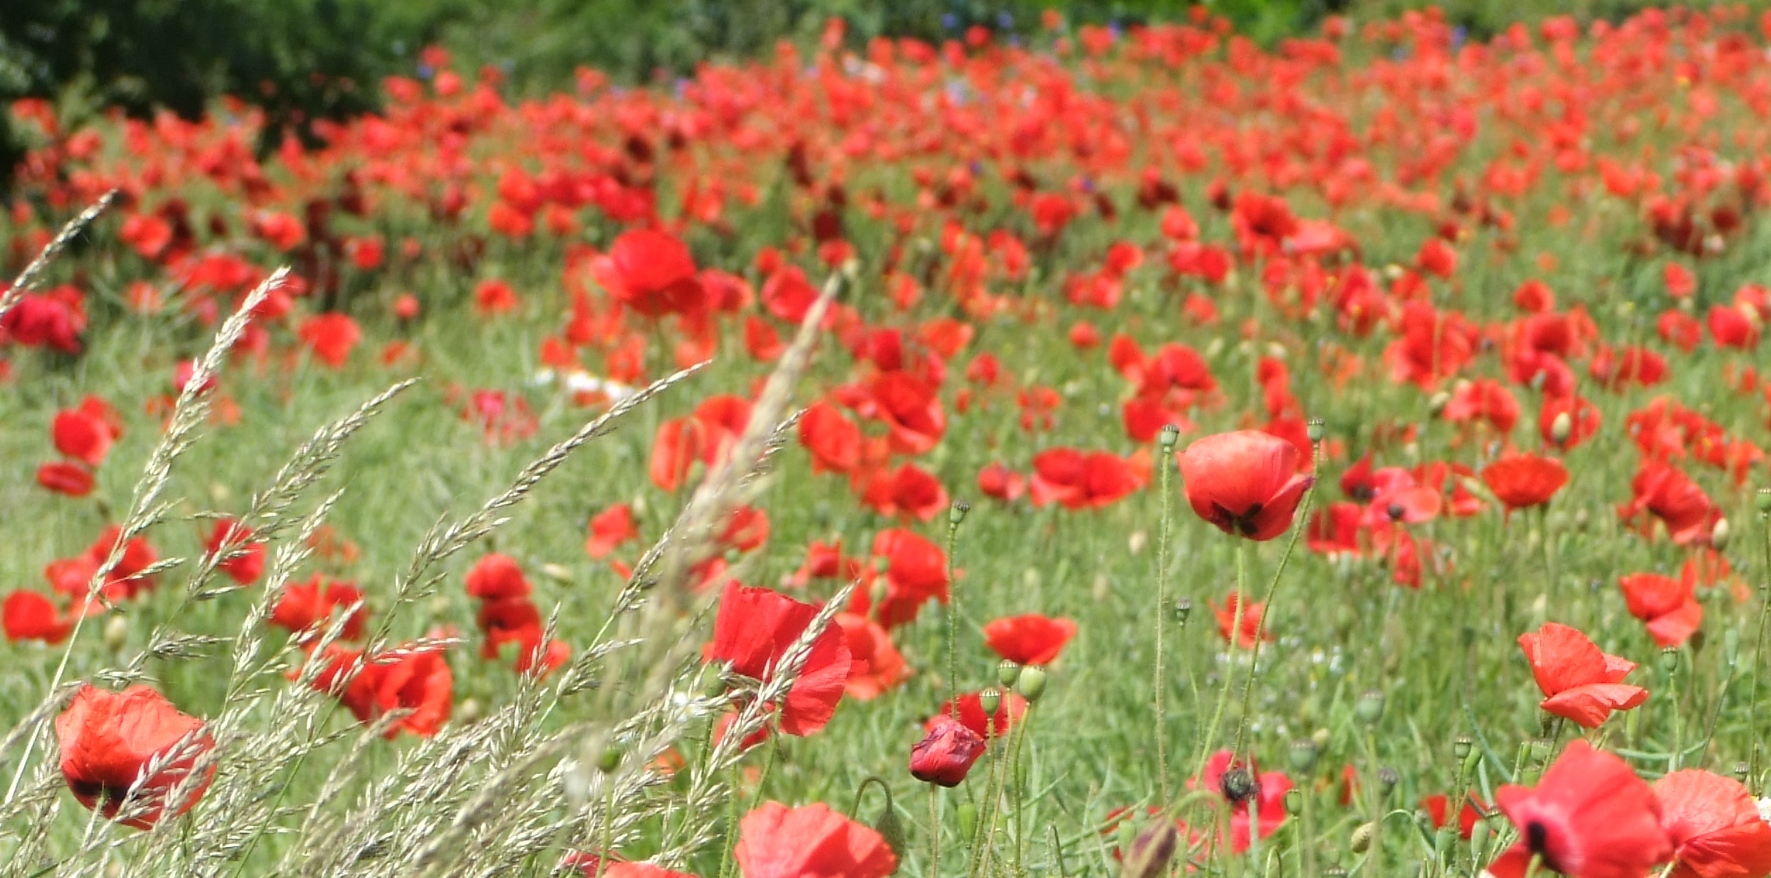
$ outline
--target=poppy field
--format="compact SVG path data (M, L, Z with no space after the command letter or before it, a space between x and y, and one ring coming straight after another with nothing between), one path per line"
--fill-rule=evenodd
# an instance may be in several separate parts
M1258 46L1206 12L1129 29L1076 25L1051 12L1031 41L973 28L946 43L850 39L834 20L820 42L642 89L582 68L572 89L530 96L431 47L410 75L381 81L382 112L318 126L323 144L256 151L263 114L225 98L201 121L123 119L67 130L47 101L9 107L34 140L6 208L0 312L0 785L0 875L1058 876L1281 875L1761 878L1771 873L1771 655L1771 376L1758 368L1771 284L1771 17L1724 5L1588 23L1559 17L1476 42L1431 10Z

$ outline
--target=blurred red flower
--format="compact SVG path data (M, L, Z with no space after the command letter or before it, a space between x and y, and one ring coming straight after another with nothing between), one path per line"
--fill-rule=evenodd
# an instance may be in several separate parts
M162 694L145 685L135 685L118 694L87 685L82 687L54 723L60 750L60 769L71 791L83 805L113 820L128 814L122 822L137 829L151 829L171 810L172 816L182 815L193 807L207 789L215 771L215 764L206 765L200 777L189 779L202 756L215 747L201 720L179 712Z
M741 878L886 878L896 870L897 858L883 837L873 829L842 816L820 802L792 809L775 802L766 802L743 817L739 824L739 840L733 853Z
M816 605L797 601L766 588L749 588L729 581L721 595L708 659L730 663L735 673L763 682L771 680L787 652L805 632L820 610ZM842 696L853 660L842 628L831 624L813 638L810 650L778 713L781 731L794 736L807 736L828 724Z
M1664 648L1681 645L1700 627L1704 610L1695 597L1695 582L1651 573L1636 573L1620 576L1619 581L1630 614L1645 622L1649 633L1658 645Z
M994 620L984 626L984 635L988 647L1002 658L1021 665L1044 665L1054 662L1077 630L1077 623L1065 618L1053 618L1038 614L1027 614Z
M1538 506L1548 502L1568 481L1568 472L1559 460L1521 453L1495 461L1482 470L1481 478L1506 508L1508 512Z
M1756 800L1747 788L1735 779L1698 769L1684 769L1669 773L1654 784L1653 791L1661 806L1661 823L1673 846L1674 867L1667 878L1757 878L1771 873L1771 826L1762 817Z
M1496 878L1524 878L1533 856L1541 858L1542 869L1580 878L1641 878L1673 853L1673 846L1661 824L1661 809L1652 789L1617 756L1593 749L1585 740L1573 740L1532 789L1507 784L1496 792L1497 803L1518 830L1520 839L1487 867Z
M1299 453L1292 443L1263 432L1246 430L1212 435L1195 441L1177 455L1187 497L1195 513L1224 532L1260 541L1271 540L1286 531L1306 490L1313 484L1314 477L1299 473Z

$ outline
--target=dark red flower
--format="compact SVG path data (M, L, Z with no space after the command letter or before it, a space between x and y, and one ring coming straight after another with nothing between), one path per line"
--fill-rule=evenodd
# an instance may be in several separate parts
M987 646L1004 659L1023 665L1045 665L1057 659L1063 648L1077 631L1077 623L1065 618L1052 618L1036 613L994 620L983 627Z
M1543 869L1578 878L1641 878L1674 853L1672 844L1661 824L1661 807L1652 789L1617 756L1595 750L1582 739L1573 740L1533 789L1508 784L1497 791L1497 803L1518 830L1521 839L1487 867L1496 878L1523 878L1534 856L1539 857Z
M1141 487L1147 479L1147 470L1141 473L1134 462L1107 451L1086 452L1067 448L1057 448L1038 453L1033 460L1034 473L1031 483L1031 499L1037 507L1056 502L1069 509L1100 508L1116 502Z
M372 722L393 711L405 711L405 715L388 728L385 736L391 740L403 730L422 737L434 736L448 719L452 708L453 676L440 646L426 644L401 646L366 660L361 651L334 646L328 648L322 660L326 663L313 682L314 689L336 695L360 722ZM346 682L345 678L359 667L359 671Z
M207 553L213 556L225 550L228 555L215 565L237 583L242 586L251 584L261 576L265 565L266 548L263 543L251 542L253 530L231 519L222 519L217 521L214 528L205 545Z
M964 781L972 766L987 748L986 739L946 713L932 717L924 738L913 747L910 759L910 773L918 780L950 788Z
M729 581L721 596L708 658L730 663L735 673L765 682L772 678L785 655L816 617L820 607L792 599L768 589L744 587ZM779 711L781 731L794 736L809 736L828 723L842 696L852 661L843 630L832 624L816 635L806 658Z
M1540 705L1545 711L1568 719L1586 728L1596 728L1614 711L1634 708L1646 700L1649 693L1643 688L1621 683L1625 676L1636 667L1635 663L1603 652L1579 630L1552 622L1543 625L1538 632L1520 635L1518 641L1530 664L1535 679L1545 698Z
M590 264L591 275L613 298L639 314L654 318L673 313L684 314L699 311L704 307L704 293L691 255L686 245L670 234L652 229L637 229L624 232L616 238L607 255L593 259Z
M181 815L192 808L207 789L216 767L208 764L198 778L190 779L200 758L215 747L201 720L181 713L162 695L146 685L133 686L116 694L86 684L54 722L60 749L60 768L71 791L84 806L116 821L122 813L124 825L151 830L171 809L171 816Z
M91 470L84 464L68 461L55 461L42 464L37 471L36 479L40 486L50 491L72 497L83 497L89 495L95 486L95 478Z
M895 871L898 859L879 832L845 817L820 802L792 809L775 802L766 802L743 817L739 824L739 840L733 853L742 878L886 878Z
M1299 452L1292 443L1263 432L1246 430L1213 435L1197 440L1177 455L1188 501L1199 516L1225 532L1259 541L1274 539L1289 528L1297 506L1315 478L1299 473Z
M349 614L342 627L341 636L352 640L361 638L369 610L362 604L364 595L353 582L333 581L316 573L308 582L289 584L273 610L268 622L298 635L327 623L334 610L341 610Z
M14 642L30 639L40 640L50 644L61 643L72 629L72 620L64 616L50 599L39 593L26 590L18 590L8 594L0 611L0 616L7 639Z

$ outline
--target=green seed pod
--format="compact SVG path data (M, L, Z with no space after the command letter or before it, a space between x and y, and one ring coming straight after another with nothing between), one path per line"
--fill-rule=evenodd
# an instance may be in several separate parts
M1724 632L1724 644L1723 653L1725 665L1731 670L1736 666L1738 662L1741 643L1741 638L1739 630L1731 628Z
M1046 673L1041 666L1028 665L1021 668L1015 684L1016 691L1030 703L1037 702L1046 690L1047 677Z
M1289 762L1293 770L1301 774L1309 772L1316 762L1319 754L1319 748L1314 740L1306 738L1293 741L1289 749Z
M980 706L986 718L993 717L997 712L1001 703L1001 691L993 687L981 691L979 697Z
M1302 790L1295 787L1287 791L1284 802L1287 813L1294 814L1301 812L1305 804L1304 795Z
M597 768L605 774L613 772L618 769L624 756L623 750L618 745L610 744L603 748L598 758Z
M1461 762L1468 757L1473 747L1473 739L1467 736L1460 736L1454 740L1453 751L1455 758Z
M1172 454L1178 442L1179 430L1175 424L1164 424L1160 430L1158 439L1160 448L1165 455Z
M1186 625L1193 607L1191 599L1183 597L1177 600L1174 605L1174 612L1177 624L1182 627Z
M1360 721L1368 725L1375 724L1382 718L1385 707L1385 697L1383 693L1374 690L1366 692L1359 697L1355 705L1355 714Z
M1679 650L1675 647L1663 648L1660 654L1659 664L1662 671L1669 675L1675 673L1679 664Z
M956 807L956 813L962 837L969 840L975 837L978 820L978 813L976 805L969 800L960 800Z
M950 505L949 514L949 522L953 525L958 525L963 521L969 512L970 508L970 504L966 501L962 500L956 500Z
M1325 423L1323 419L1314 417L1308 419L1306 433L1309 440L1313 443L1318 443L1322 441L1325 435Z
M1755 501L1756 508L1763 514L1771 514L1771 488L1759 488L1756 494Z
M1012 688L1018 679L1020 671L1020 666L1012 661L1005 659L999 663L997 670L997 679L1000 685L1005 688Z

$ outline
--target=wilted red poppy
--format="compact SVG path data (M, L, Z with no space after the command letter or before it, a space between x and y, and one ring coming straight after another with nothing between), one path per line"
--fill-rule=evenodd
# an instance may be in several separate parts
M392 711L408 711L387 730L386 737L392 739L403 730L422 737L434 736L448 719L452 708L453 675L439 645L402 645L375 657L364 658L361 651L334 646L328 648L323 658L325 664L312 683L316 690L333 694L362 722L371 722ZM360 664L361 670L346 683L344 677Z
M1648 632L1662 648L1681 645L1699 628L1704 611L1694 594L1695 583L1651 573L1636 573L1619 577L1619 582L1630 614L1646 623Z
M1524 878L1533 857L1539 857L1542 869L1580 878L1640 878L1671 855L1674 848L1661 824L1661 809L1652 789L1617 756L1593 749L1584 739L1573 740L1532 789L1507 784L1496 792L1497 803L1518 830L1521 839L1487 867L1496 878Z
M640 536L629 504L618 503L600 512L591 519L589 525L590 532L585 544L586 553L592 558L599 559L607 557L619 545Z
M1046 665L1057 659L1063 648L1077 631L1077 623L1065 618L1052 618L1036 613L994 620L983 627L987 646L1002 658L1023 665Z
M951 788L964 781L974 763L987 750L987 743L983 737L947 714L939 714L932 718L923 739L913 746L910 759L910 769L912 776L921 781Z
M820 802L792 809L775 802L767 802L744 816L739 824L739 839L733 854L742 878L886 878L896 870L897 858L881 834L873 829L842 816Z
M1674 867L1667 878L1757 878L1771 873L1771 825L1765 821L1751 792L1739 781L1704 770L1684 769L1669 773L1654 784L1653 791L1661 806L1661 823L1673 846Z
M64 616L50 599L36 592L19 589L8 594L0 611L0 617L7 639L14 642L30 639L40 640L50 644L61 643L72 629L72 620Z
M369 610L362 604L364 596L360 589L352 582L333 581L317 573L308 582L288 584L272 613L268 623L299 635L325 623L336 609L350 613L342 626L341 637L353 640L361 638Z
M852 663L843 691L848 697L860 700L871 700L900 685L910 674L909 667L883 627L859 614L845 612L836 614L834 621L842 630L849 648Z
M207 789L216 768L210 763L197 778L189 779L200 757L215 747L201 720L181 713L162 695L146 685L135 685L118 694L87 685L82 687L54 723L60 749L60 769L71 791L84 806L114 820L124 813L123 823L139 829L152 829L170 808L173 817L191 809Z
M213 557L225 549L228 555L215 565L239 585L248 585L257 580L262 574L265 562L266 548L263 543L251 542L253 530L234 520L225 518L217 521L205 544L206 552Z
M784 656L815 619L820 607L792 599L768 589L744 587L729 581L722 593L708 657L712 660L730 663L735 673L761 681L770 680ZM807 736L827 725L841 699L852 661L846 637L841 627L832 625L815 635L812 646L779 711L780 730L790 735Z
M1305 492L1313 483L1315 477L1298 473L1299 453L1292 443L1263 432L1246 430L1212 435L1195 441L1177 455L1188 499L1196 514L1225 532L1260 541L1273 539L1286 531Z
M1567 482L1569 477L1566 469L1559 460L1523 453L1498 460L1488 465L1481 473L1483 481L1509 511L1534 507L1548 502Z
M1535 679L1545 698L1540 705L1545 711L1570 720L1586 728L1596 728L1615 710L1627 710L1642 704L1650 694L1646 689L1621 682L1636 666L1634 662L1602 652L1582 631L1550 621L1536 632L1520 635L1518 641L1530 664Z
M89 495L95 486L95 478L91 470L84 464L68 461L54 461L40 465L36 477L39 485L50 491L72 497L83 497Z

